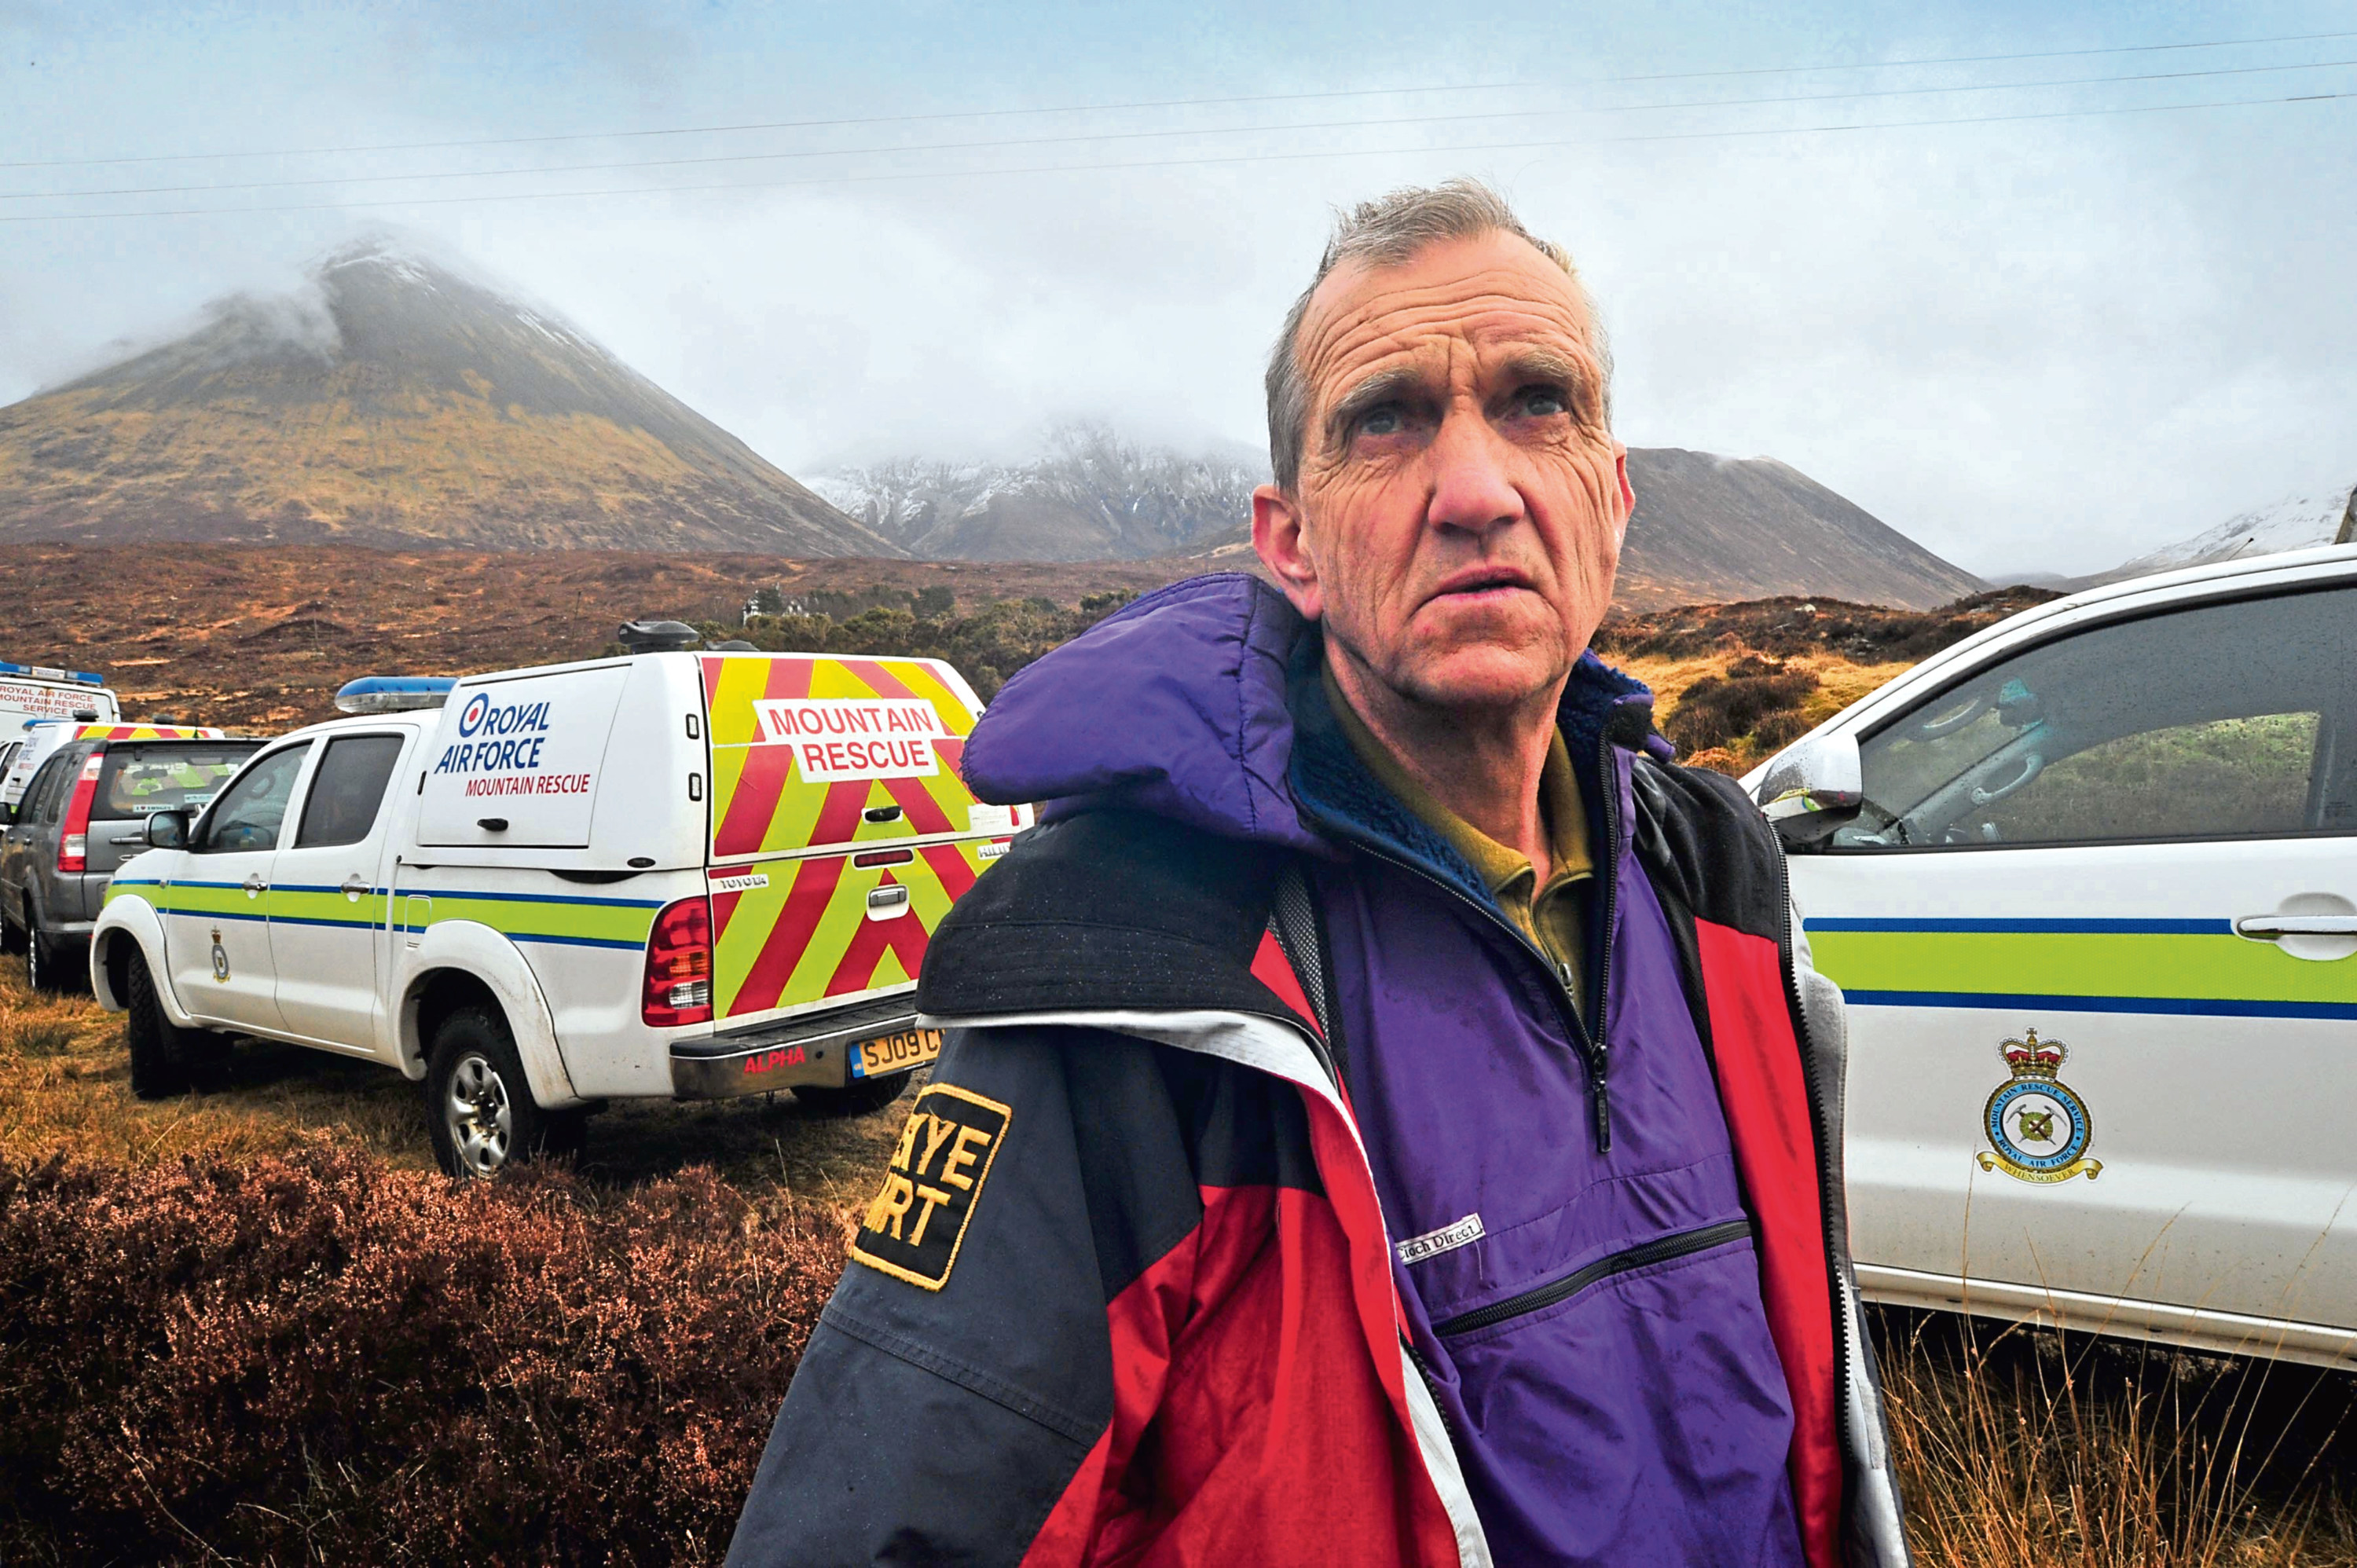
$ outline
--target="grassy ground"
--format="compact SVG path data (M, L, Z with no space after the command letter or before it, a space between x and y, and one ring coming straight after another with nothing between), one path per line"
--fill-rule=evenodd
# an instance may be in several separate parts
M1930 1316L1884 1315L1879 1338L1918 1561L1940 1568L2357 1568L2357 1379L2297 1369L2158 1354ZM283 1153L322 1130L399 1166L427 1167L423 1112L416 1089L385 1069L293 1048L242 1046L231 1083L217 1091L150 1105L130 1097L120 1019L102 1013L87 995L38 996L25 990L21 960L0 961L0 1153L19 1157L62 1147L127 1166L165 1167L187 1152ZM756 1204L789 1192L844 1210L866 1198L900 1121L895 1112L844 1122L815 1119L780 1101L619 1108L595 1119L582 1173L597 1185L626 1193L701 1163Z
M242 1042L227 1087L167 1101L144 1102L131 1098L121 1017L102 1013L88 994L38 995L25 989L21 959L0 960L0 1153L23 1156L65 1148L93 1158L133 1165L170 1162L188 1153L254 1154L289 1150L306 1132L326 1129L400 1168L432 1169L420 1089L389 1069L298 1047ZM726 1181L757 1197L788 1193L845 1209L866 1200L902 1118L892 1111L842 1121L813 1116L782 1093L773 1098L699 1104L625 1103L594 1117L582 1172L598 1182L624 1187L672 1174L687 1164L709 1165Z

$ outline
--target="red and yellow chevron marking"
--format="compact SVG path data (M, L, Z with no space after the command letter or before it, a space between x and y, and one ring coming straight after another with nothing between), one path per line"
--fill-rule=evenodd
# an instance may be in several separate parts
M932 930L986 865L979 853L988 840L917 847L911 859L887 866L858 867L852 853L770 861L728 869L728 874L759 873L769 879L766 886L714 894L716 1005L719 1016L726 1018L846 996L915 979ZM867 896L877 887L904 886L910 896L907 912L880 921L867 918Z
M223 738L224 732L217 728L199 726L179 726L87 725L78 728L72 737L76 740L102 739L111 741L129 741Z
M918 837L970 832L972 800L956 771L975 717L958 691L927 660L740 654L701 657L713 765L712 848L716 878L765 877L766 886L714 892L716 1008L725 1019L847 996L914 980L931 931L985 867L980 843L910 846L908 858L888 865L857 866L853 851ZM932 776L809 783L795 769L792 747L763 741L757 700L912 698L930 703L952 738L934 741L942 769ZM879 886L906 886L908 911L886 919L867 919L867 896ZM895 803L902 809L897 821L868 822L868 810Z
M701 661L711 734L713 769L712 853L716 859L969 830L971 799L956 771L974 717L960 696L924 660L820 658L794 655L705 655ZM955 739L934 742L942 769L933 776L824 784L804 782L794 769L791 746L759 743L761 731L752 704L760 699L899 697L928 700ZM892 803L901 806L903 821L876 823L864 820L867 808Z

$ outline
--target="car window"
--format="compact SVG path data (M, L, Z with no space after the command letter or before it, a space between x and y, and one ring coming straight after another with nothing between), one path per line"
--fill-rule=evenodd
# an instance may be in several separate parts
M138 818L166 810L199 811L259 747L257 744L199 746L173 745L140 746L117 744L109 746L92 803L93 820L123 820Z
M365 839L372 827L393 770L401 754L404 740L396 734L334 738L329 742L308 790L296 843L297 846L353 844Z
M54 825L59 820L66 789L69 757L61 752L51 756L35 775L26 793L24 814L29 820L46 825Z
M200 852L216 853L274 849L297 773L309 747L306 743L265 755L227 788L207 816L202 842L192 846Z
M2204 606L2102 627L2045 644L1977 671L1870 735L1860 746L1867 806L1858 822L1835 835L1835 851L2153 841L2357 831L2357 639L2349 636L2357 592L2341 588Z

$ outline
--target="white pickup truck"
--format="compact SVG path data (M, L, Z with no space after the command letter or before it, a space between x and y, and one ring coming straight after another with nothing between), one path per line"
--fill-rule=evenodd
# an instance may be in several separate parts
M587 1109L615 1097L711 1098L783 1090L841 1112L881 1109L940 1045L914 1026L914 982L930 932L1028 816L973 800L955 768L980 704L956 671L936 660L670 650L441 682L355 682L343 704L375 711L297 731L261 749L197 817L165 811L148 819L147 849L117 871L92 934L91 981L105 1006L126 1011L135 1092L177 1093L237 1034L376 1059L425 1083L436 1157L451 1175L490 1176L513 1158L578 1142Z
M1791 880L1818 967L1846 991L1852 1039L1846 1106L1849 1206L1860 1285L1877 1298L2336 1366L2357 1366L2357 547L2237 561L2097 588L2015 617L1930 660L1795 743L1746 780L1793 847Z

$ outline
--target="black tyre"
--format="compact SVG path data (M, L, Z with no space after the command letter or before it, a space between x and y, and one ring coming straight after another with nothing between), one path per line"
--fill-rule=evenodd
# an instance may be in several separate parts
M26 933L9 914L6 902L0 899L0 953L13 953L25 950L27 945Z
M224 1063L230 1045L226 1038L208 1030L174 1026L164 1010L143 953L135 947L124 964L124 987L132 1090L135 1097L145 1100L166 1099L188 1091Z
M815 1114L825 1117L849 1117L879 1112L898 1100L915 1077L913 1069L879 1078L854 1079L841 1087L799 1086L793 1090L796 1100Z
M581 1108L551 1112L533 1101L521 1061L504 1020L492 1009L468 1005L447 1015L436 1030L425 1080L430 1137L438 1164L447 1176L490 1179L511 1166L544 1155L578 1152L587 1119Z

